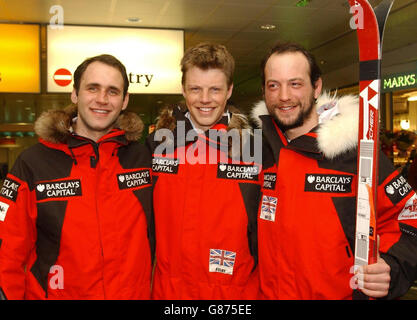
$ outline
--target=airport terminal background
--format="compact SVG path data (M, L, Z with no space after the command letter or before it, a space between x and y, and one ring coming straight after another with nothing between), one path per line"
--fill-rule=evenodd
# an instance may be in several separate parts
M225 44L236 59L236 68L234 92L229 102L247 113L255 102L262 99L259 65L266 48L279 40L294 40L302 43L315 54L322 67L325 88L339 95L350 94L359 94L357 74L357 48L353 33L348 27L349 11L343 0L300 1L296 0L264 0L243 2L234 0L182 0L134 1L110 1L93 0L87 6L83 0L65 1L56 2L63 11L64 24L101 27L146 28L183 31L182 51L201 41L210 41ZM48 90L48 44L47 33L52 17L60 11L50 11L56 1L43 0L24 0L18 1L0 0L0 183L11 168L19 154L25 149L38 142L33 128L35 119L44 111L51 109L60 109L70 104L70 93L52 92ZM417 26L417 0L396 0L386 28L383 57L382 70L383 75L380 114L381 131L380 141L383 152L388 155L397 169L405 172L414 160L417 143ZM20 92L3 88L5 73L3 69L8 69L7 49L14 45L2 29L2 25L38 25L39 51L37 52L39 89L34 92ZM177 89L177 93L131 93L127 110L136 112L145 123L144 137L150 132L160 110L167 105L182 103L182 94ZM403 299L417 299L417 288L413 287ZM317 35L301 22L305 19L316 25ZM320 19L319 13L327 13L330 19ZM138 82L139 78L130 76L131 83ZM20 81L26 80L22 73ZM375 5L380 1L369 1Z

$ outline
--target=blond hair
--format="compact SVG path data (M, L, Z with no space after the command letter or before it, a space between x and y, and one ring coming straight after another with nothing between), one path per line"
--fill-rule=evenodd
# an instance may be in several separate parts
M214 69L220 69L226 76L228 86L232 85L235 65L234 59L225 46L219 44L201 43L193 47L187 49L181 61L182 81L182 85L184 85L186 73L191 67L197 67L203 70Z

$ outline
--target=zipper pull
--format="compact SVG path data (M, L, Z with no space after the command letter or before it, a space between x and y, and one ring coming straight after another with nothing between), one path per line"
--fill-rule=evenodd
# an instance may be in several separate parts
M97 162L97 158L93 156L90 156L90 164L91 168L96 168Z

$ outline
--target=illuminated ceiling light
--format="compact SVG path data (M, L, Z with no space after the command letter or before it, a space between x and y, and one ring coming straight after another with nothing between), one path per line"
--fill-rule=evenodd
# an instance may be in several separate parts
M298 7L303 7L307 6L310 1L311 0L301 0L295 5Z
M261 25L260 28L264 30L272 30L276 28L276 26L271 24L264 24L266 25Z
M136 17L130 17L126 19L127 22L134 23L138 23L142 21L140 18Z
M406 100L411 101L417 101L417 95L415 96L411 96Z
M410 128L410 124L409 120L401 120L400 125L402 129L407 130Z

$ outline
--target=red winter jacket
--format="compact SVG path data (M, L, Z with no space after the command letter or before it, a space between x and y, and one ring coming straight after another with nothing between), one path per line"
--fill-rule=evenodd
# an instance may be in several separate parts
M148 299L150 295L151 265L151 250L153 246L152 215L151 156L144 146L134 141L140 133L135 131L142 125L140 119L134 114L120 115L119 120L120 127L136 128L131 132L115 129L103 137L97 142L69 133L68 128L59 128L64 123L71 123L73 109L66 112L54 111L44 114L36 123L37 133L41 136L40 143L22 152L5 181L0 195L0 286L7 299Z
M177 138L181 133L177 121L183 121L185 135L192 129L191 124L181 111L175 109L161 114L157 129L161 129L162 124L167 128L173 128L174 141L165 141L169 145L174 142L174 149L163 154L154 149L158 146L154 139L155 135L151 135L148 140L153 151L153 171L155 183L154 198L156 241L156 264L152 295L153 299L255 299L258 295L258 281L256 265L256 215L259 198L259 166L249 163L225 164L229 159L226 152L219 150L219 144L209 139L205 134L201 134L192 141L185 143L178 142ZM229 125L226 116L211 129L224 131L233 127L242 120L242 116L233 113ZM225 162L209 164L208 153L225 156ZM201 155L200 162L193 164L193 155Z
M260 279L262 296L267 299L351 299L359 296L357 291L354 292L350 284L353 275L355 234L355 224L357 177L357 154L358 100L351 97L344 97L338 101L337 106L339 115L324 122L310 132L288 142L268 113L263 103L258 105L254 113L261 120L265 143L262 196L258 215L259 257ZM377 233L380 237L380 256L391 266L391 283L388 298L395 298L407 292L417 275L417 197L407 182L393 167L389 160L380 151L379 168L379 179L377 211ZM331 103L328 96L319 98L318 106Z

